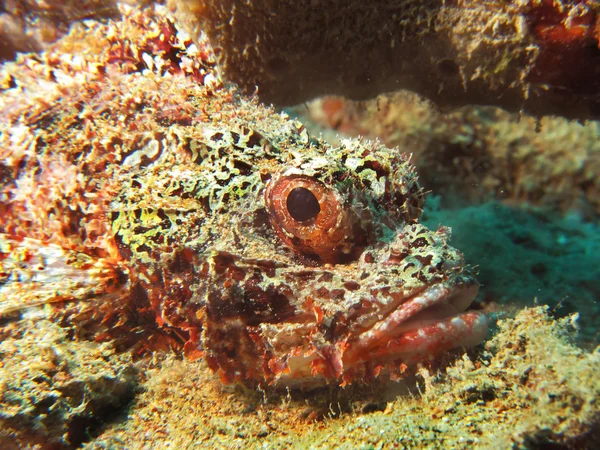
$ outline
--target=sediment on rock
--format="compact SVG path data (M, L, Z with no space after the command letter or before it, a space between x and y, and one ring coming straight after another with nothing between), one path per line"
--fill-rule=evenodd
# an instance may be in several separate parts
M0 448L47 448L58 449L75 448L94 437L95 433L109 422L110 418L122 412L134 396L139 372L131 363L129 354L116 354L109 344L98 344L82 341L71 341L67 330L47 320L34 319L17 322L0 328L0 428Z

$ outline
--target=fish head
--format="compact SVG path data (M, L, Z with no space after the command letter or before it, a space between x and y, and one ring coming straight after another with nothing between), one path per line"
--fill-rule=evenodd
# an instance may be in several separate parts
M370 141L347 140L335 148L319 142L308 142L302 151L279 149L273 158L261 158L249 163L253 189L248 189L222 223L219 238L212 241L204 259L202 273L207 281L203 286L201 344L210 367L218 372L225 383L262 381L281 386L307 386L369 380L381 374L397 376L409 365L452 348L479 343L486 334L486 317L477 312L465 312L477 293L478 284L459 251L449 245L450 229L442 226L434 232L418 222L425 199L409 156Z

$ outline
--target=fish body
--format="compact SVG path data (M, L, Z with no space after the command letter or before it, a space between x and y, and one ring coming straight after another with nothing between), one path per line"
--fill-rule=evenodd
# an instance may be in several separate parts
M407 365L455 347L477 344L484 338L487 324L484 314L466 309L477 293L478 284L459 251L448 245L449 229L430 230L418 222L425 198L408 155L373 142L348 138L336 148L310 135L301 123L242 97L220 83L209 46L193 42L177 29L159 6L153 11L126 10L123 21L90 26L78 35L70 35L41 58L29 57L3 69L10 86L2 94L0 214L0 314L7 316L48 303L84 336L114 340L115 345L141 352L181 343L188 358L204 357L224 382L261 383L289 386L368 381L380 375L401 376ZM84 44L92 49L82 54L68 50Z

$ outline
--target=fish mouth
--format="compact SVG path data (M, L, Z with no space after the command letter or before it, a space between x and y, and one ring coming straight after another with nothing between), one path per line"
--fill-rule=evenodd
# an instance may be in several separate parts
M392 312L356 337L347 347L346 351L342 354L340 363L344 370L366 361L384 363L398 360L408 365L416 360L429 358L453 348L476 345L484 339L487 332L487 318L483 313L476 311L465 311L478 293L479 283L474 279L467 279L455 284L438 283L400 303Z
M487 319L480 311L466 311L478 292L479 284L468 271L453 267L438 278L436 283L411 289L402 285L396 289L386 286L364 284L350 294L345 303L333 301L331 290L317 291L311 280L327 287L333 277L330 268L297 270L285 264L240 257L221 251L213 257L216 286L226 286L211 293L208 318L202 336L210 344L214 370L219 370L225 380L249 380L263 377L273 386L310 388L333 382L343 385L356 381L368 381L379 375L394 374L400 369L453 348L478 344L486 337ZM263 295L240 296L238 287L243 281L241 274L249 274L251 282L257 274L267 274L265 280L283 279L293 301L277 304L273 299L289 299L279 291L273 291L272 283L263 284L272 291L266 291L254 281L244 285ZM339 277L344 279L345 272L341 269ZM350 267L351 276L357 271ZM386 278L372 275L376 280Z
M465 311L478 293L479 285L475 279L465 277L459 282L444 282L433 285L410 297L402 299L381 319L359 334L318 349L298 349L294 356L285 359L286 370L277 370L275 385L312 387L320 385L328 379L335 379L343 385L358 380L367 380L384 374L392 379L402 377L403 370L419 361L426 360L451 349L476 345L483 341L487 332L487 317L479 311Z

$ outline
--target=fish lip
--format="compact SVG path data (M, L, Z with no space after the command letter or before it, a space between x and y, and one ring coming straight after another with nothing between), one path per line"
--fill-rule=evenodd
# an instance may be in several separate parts
M382 319L359 335L349 348L353 348L355 353L378 347L388 341L399 337L403 335L426 327L460 318L465 315L465 311L477 295L479 288L479 283L473 278L469 278L457 283L440 282L410 297L401 303ZM346 360L348 355L344 354Z
M457 347L476 345L483 340L487 331L487 318L480 311L465 311L478 292L479 284L474 278L465 277L458 283L442 282L427 288L406 299L383 318L357 336L342 340L325 348L299 351L299 357L295 368L286 373L280 370L272 383L279 386L299 386L306 387L322 385L327 379L336 379L344 384L360 378L363 368L368 371L377 367L399 367L403 364L411 365L420 360ZM401 321L394 313L400 310L401 306L411 302L417 304L427 298L431 302L429 306L434 308L444 301L454 307L453 314L411 317ZM446 334L438 332L433 346L428 342L429 336L424 340L419 335L419 331L437 327L446 327ZM329 370L322 373L307 370L315 361L321 361ZM380 333L373 333L378 326Z

